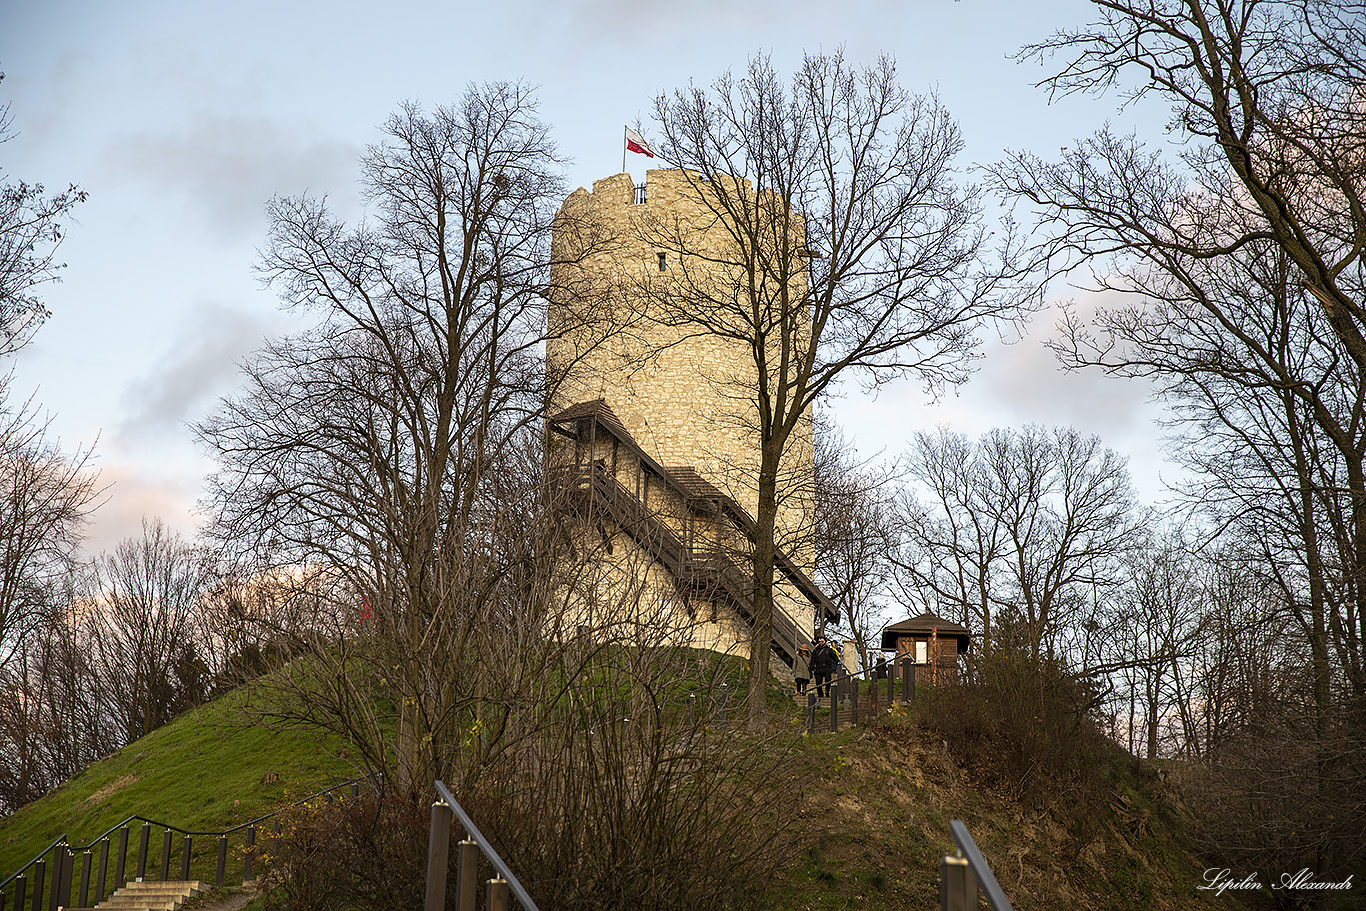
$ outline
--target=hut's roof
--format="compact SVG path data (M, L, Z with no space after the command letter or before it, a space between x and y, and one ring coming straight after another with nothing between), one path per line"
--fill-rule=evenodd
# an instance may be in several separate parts
M966 653L970 645L970 632L965 626L949 621L930 612L926 612L918 616L904 620L883 629L881 636L881 649L887 651L895 651L897 638L917 637L935 634L942 638L952 638L957 640L959 653Z

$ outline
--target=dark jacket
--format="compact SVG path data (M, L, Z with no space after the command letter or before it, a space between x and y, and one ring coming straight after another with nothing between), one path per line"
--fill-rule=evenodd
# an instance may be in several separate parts
M839 657L835 650L827 644L817 646L812 654L811 663L811 668L815 673L832 674L839 668Z

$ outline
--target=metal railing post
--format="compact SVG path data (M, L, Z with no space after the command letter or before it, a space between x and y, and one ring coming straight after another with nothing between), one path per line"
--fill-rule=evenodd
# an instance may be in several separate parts
M884 657L883 664L886 671L887 685L887 703L889 708L894 707L895 697L895 666L896 662L894 657L889 665Z
M898 658L898 665L901 672L901 699L903 704L908 704L911 700L911 687L913 682L912 675L914 672L914 667L906 659L904 655Z
M830 699L830 732L834 733L838 731L838 725L840 693L840 685L837 677L829 683L827 687L827 691Z
M1010 903L999 883L963 822L954 818L950 824L951 837L968 865L993 911L1013 911ZM976 908L974 891L974 902L971 907Z
M728 695L728 684L724 681L721 685L719 711L719 717L720 725L724 726L726 722L726 715Z
M696 694L689 694L688 699L688 728L690 736L695 732L696 724Z
M220 888L225 884L226 870L227 842L227 835L219 835L215 880L215 886Z
M859 682L858 678L852 676L847 680L851 690L851 724L855 726L859 726Z
M190 878L190 867L192 847L192 836L189 834L184 834L182 842L181 874L180 881L188 881Z
M465 839L458 844L457 891L457 911L476 911L477 898L479 848L477 843L470 839Z
M438 799L431 805L431 819L430 824L425 903L425 911L443 911L445 904L445 896L452 814L452 809L442 800Z
M27 877L21 874L16 880L15 903L15 911L24 911L24 907L27 896Z
M508 911L510 894L508 884L501 876L496 875L488 881L487 901L486 905L487 911Z
M806 727L808 735L813 735L815 728L815 718L817 699L814 689L810 689L807 694L807 714Z

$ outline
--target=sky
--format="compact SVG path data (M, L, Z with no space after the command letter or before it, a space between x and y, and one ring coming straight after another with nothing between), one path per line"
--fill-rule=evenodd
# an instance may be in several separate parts
M273 195L324 194L343 217L359 216L358 159L390 112L409 99L429 108L457 100L470 83L521 79L537 87L543 115L569 164L569 187L586 186L621 169L623 124L640 122L647 140L655 95L743 69L752 54L769 53L778 70L790 73L805 52L842 50L856 64L891 54L907 90L937 94L959 122L965 136L964 175L1016 148L1049 157L1106 122L1160 138L1162 111L1117 109L1118 99L1070 98L1052 102L1035 84L1046 72L1038 64L1011 59L1020 45L1092 17L1083 0L847 0L842 4L804 0L532 0L497 3L210 0L0 0L0 103L8 99L18 136L0 147L5 179L44 183L52 191L76 183L90 194L75 214L57 258L68 264L61 282L40 291L53 316L12 364L15 391L33 396L65 449L91 448L106 492L89 528L87 551L108 550L154 516L190 536L205 519L196 508L212 465L197 447L190 427L237 387L239 362L267 340L293 328L252 268L267 231L265 205ZM1042 343L1053 333L1056 315L1045 310L1018 340L988 335L980 371L967 385L932 404L914 380L884 386L873 399L854 386L825 406L865 457L895 457L915 431L945 425L974 437L996 426L1073 425L1127 457L1141 498L1156 503L1174 470L1162 460L1160 412L1140 383L1061 372ZM631 154L626 166L640 182L651 160Z

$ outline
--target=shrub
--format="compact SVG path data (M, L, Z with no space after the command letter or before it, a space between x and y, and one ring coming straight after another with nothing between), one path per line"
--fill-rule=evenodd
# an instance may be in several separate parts
M370 793L359 798L321 799L280 810L280 834L265 838L260 847L267 908L294 911L382 911L422 907L428 832L427 808L415 800Z
M984 783L1020 802L1041 809L1066 804L1075 806L1081 818L1097 798L1107 793L1107 744L1093 716L1094 701L1087 685L1056 662L1034 659L1027 650L1005 648L980 656L964 684L931 689L920 717L923 728L944 740L957 762L973 771Z

